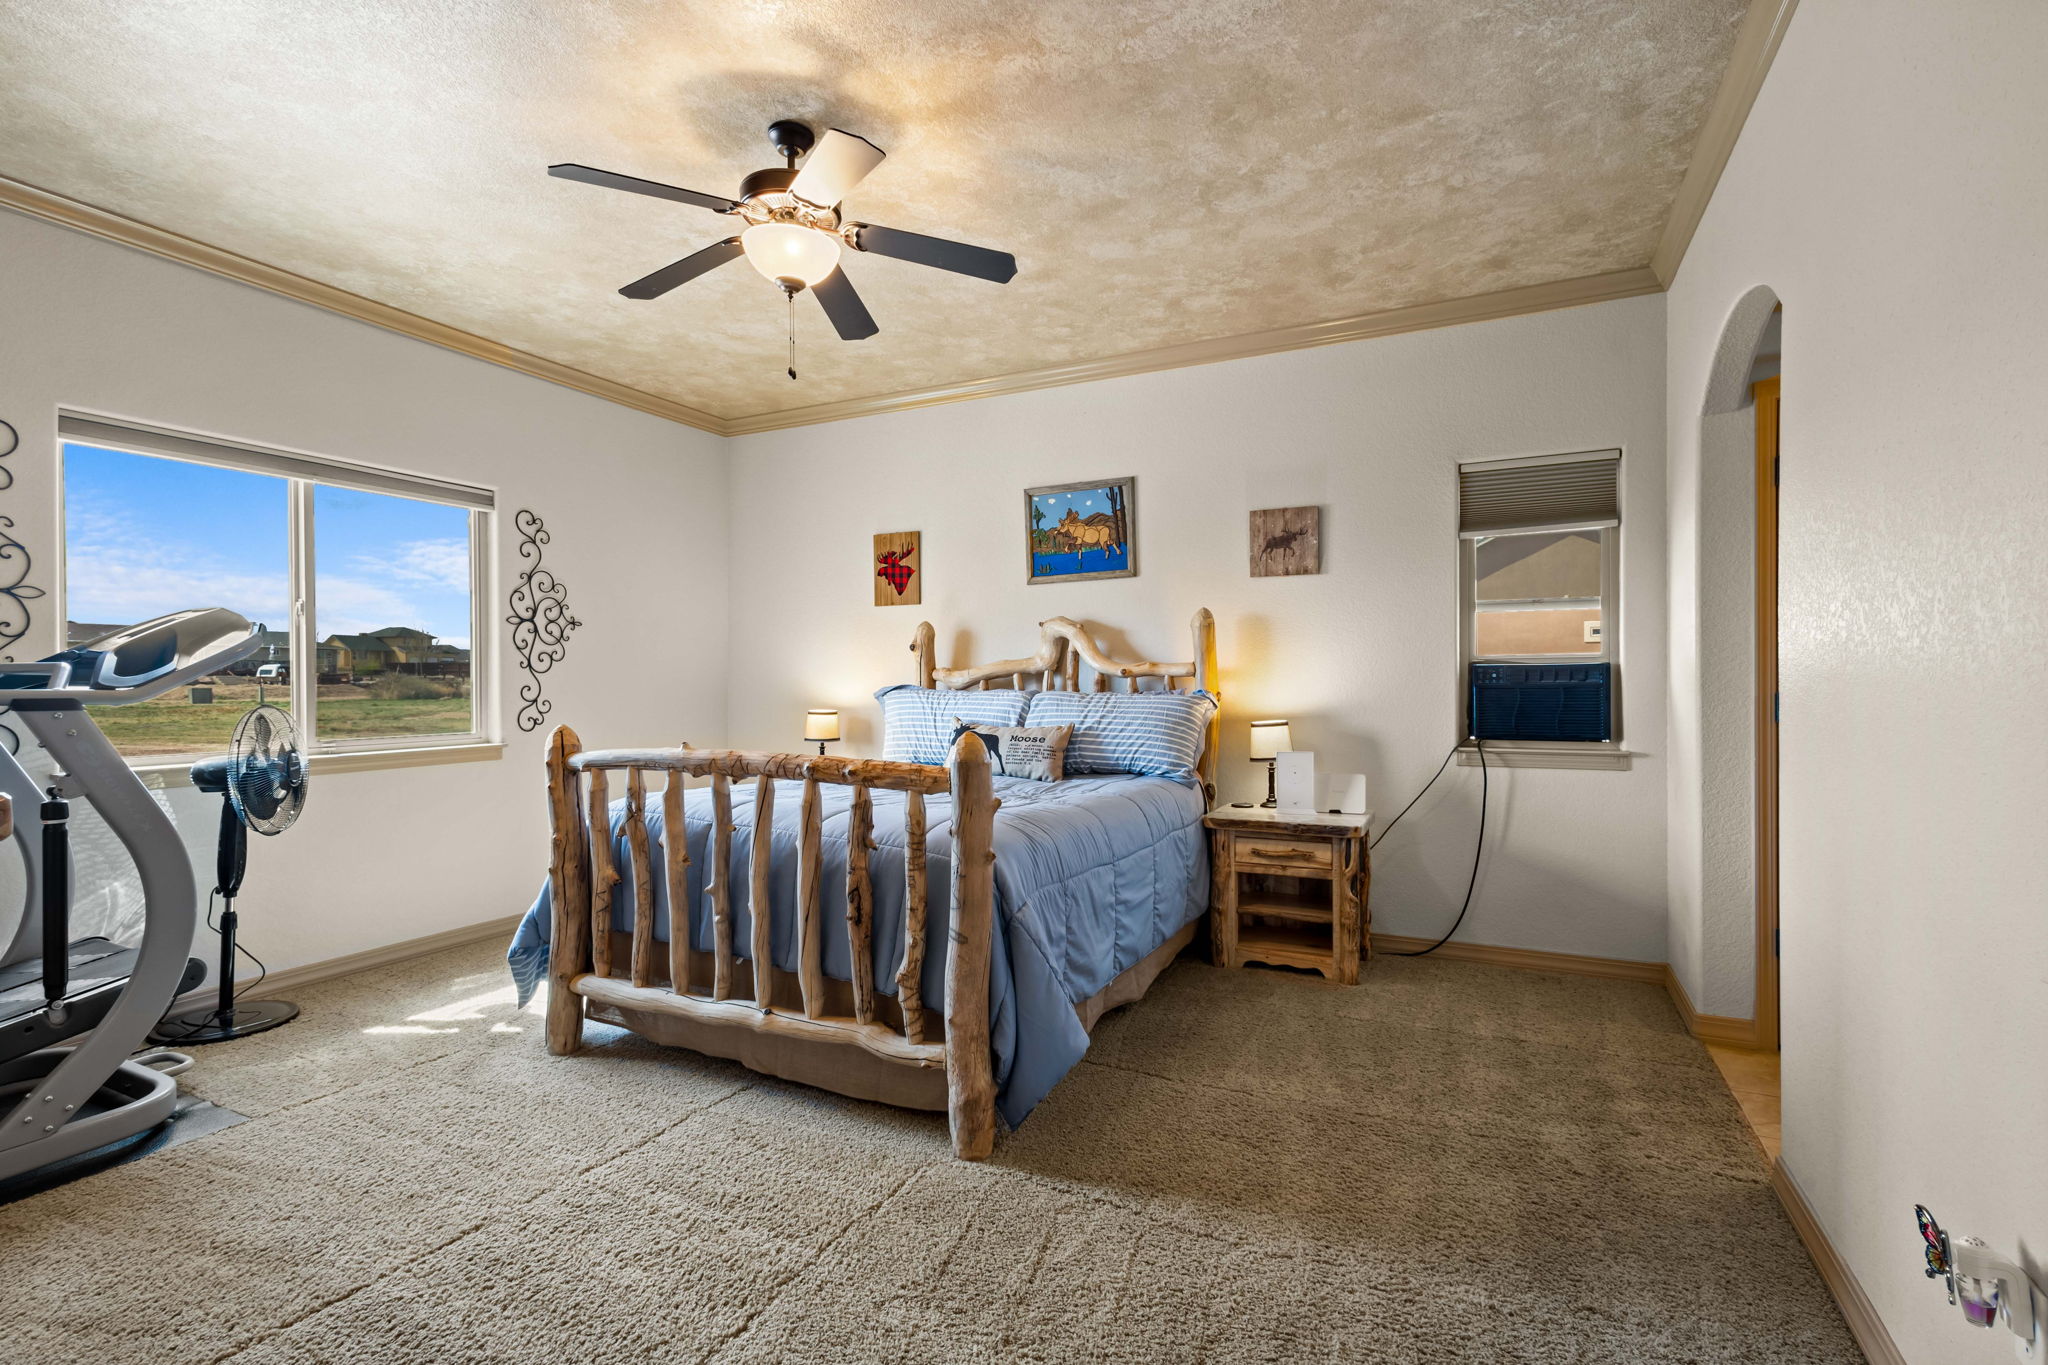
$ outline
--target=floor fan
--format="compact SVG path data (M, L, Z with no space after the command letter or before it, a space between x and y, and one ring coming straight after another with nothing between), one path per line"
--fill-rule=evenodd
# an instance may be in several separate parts
M199 791L219 794L222 799L215 894L222 899L217 1003L167 1014L151 1037L161 1043L200 1044L223 1041L271 1029L294 1019L300 1011L296 1005L280 1001L245 1001L235 997L234 972L238 919L235 903L246 867L249 831L273 836L292 826L304 807L309 780L291 716L277 707L261 704L247 713L237 725L228 755L199 762L190 769L191 780Z

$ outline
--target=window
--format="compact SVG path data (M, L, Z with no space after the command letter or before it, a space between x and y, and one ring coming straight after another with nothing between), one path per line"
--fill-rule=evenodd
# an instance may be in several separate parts
M214 678L148 703L104 709L95 716L121 754L141 763L167 763L223 748L247 707L261 701L291 710L313 754L487 743L492 729L482 705L491 590L486 580L492 495L488 490L67 414L60 416L65 524L64 596L69 644L187 606L226 606L265 626L259 651Z
M1610 532L1605 527L1567 531L1499 534L1471 538L1473 597L1472 658L1487 660L1529 659L1562 656L1604 658L1603 609L1605 541Z
M1460 465L1461 642L1460 716L1471 663L1614 663L1619 659L1616 610L1620 523L1618 495L1619 450ZM1613 734L1620 735L1619 707L1613 707ZM1618 687L1610 677L1610 693L1618 697Z
M472 683L473 620L471 515L463 508L382 493L318 485L313 490L315 631L321 676L337 680L322 686L317 717L322 734L336 740L472 734L478 730Z

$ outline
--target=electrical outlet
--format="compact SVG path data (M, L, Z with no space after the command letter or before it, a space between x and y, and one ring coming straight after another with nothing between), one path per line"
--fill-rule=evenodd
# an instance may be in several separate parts
M1589 621L1584 623L1583 641L1587 643L1600 643L1602 639L1602 623L1598 621Z

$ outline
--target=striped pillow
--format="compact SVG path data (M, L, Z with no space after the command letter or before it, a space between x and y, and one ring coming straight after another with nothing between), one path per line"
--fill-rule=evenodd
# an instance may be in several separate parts
M1214 698L1205 693L1084 693L1055 691L1032 693L1025 723L1034 726L1069 724L1075 727L1065 755L1067 773L1125 772L1181 779L1195 779L1209 721L1217 708Z
M882 708L884 721L883 759L928 764L945 764L955 730L962 721L1003 727L1022 724L1027 703L1026 693L1015 690L940 691L901 684L879 690L875 695Z

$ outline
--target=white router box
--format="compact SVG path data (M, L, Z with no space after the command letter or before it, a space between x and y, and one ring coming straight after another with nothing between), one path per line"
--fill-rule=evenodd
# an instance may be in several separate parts
M1321 796L1317 809L1327 813L1333 811L1351 814L1364 814L1368 810L1365 774L1348 773L1325 774L1320 783Z
M1314 755L1312 751L1286 751L1277 755L1275 761L1275 792L1277 809L1293 811L1313 811L1316 792Z

